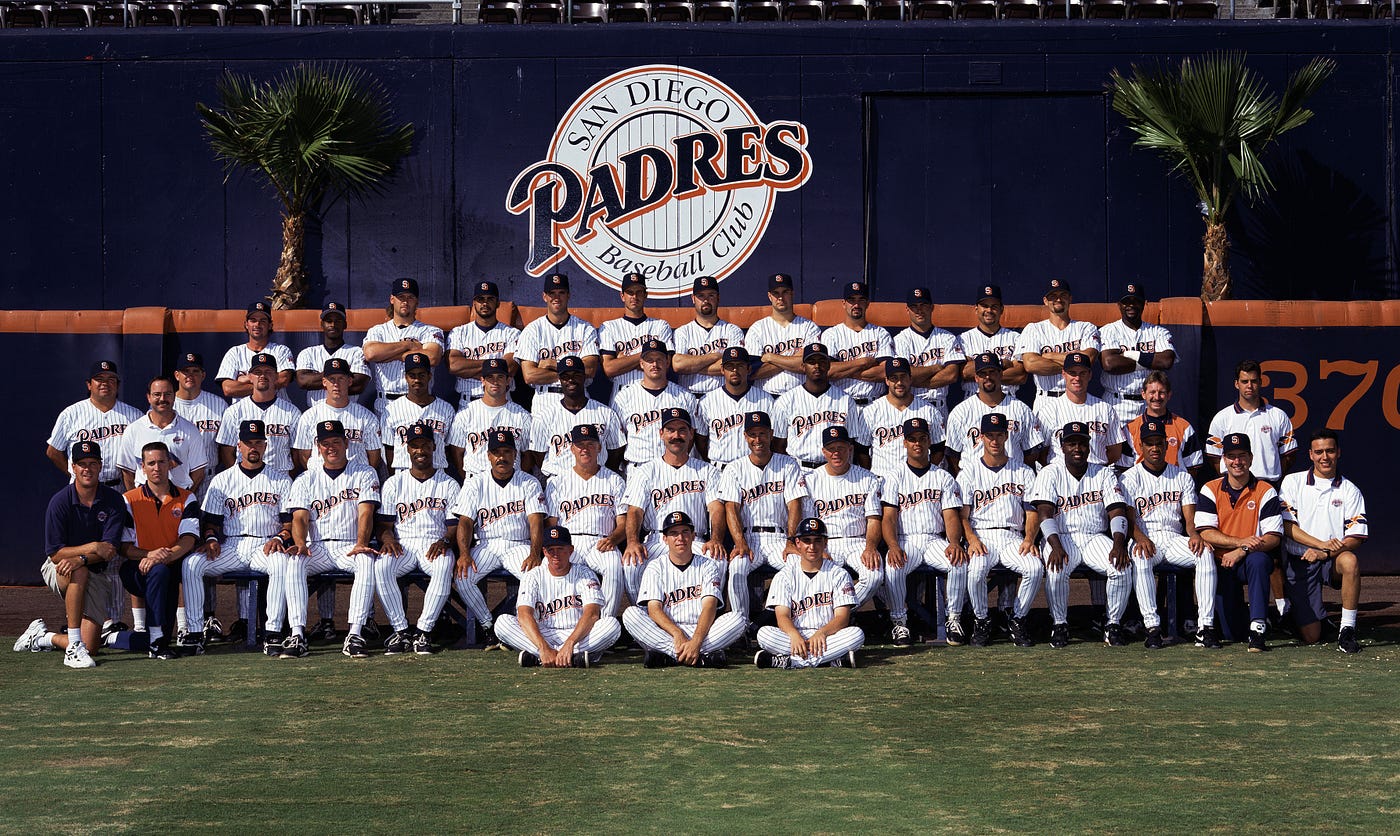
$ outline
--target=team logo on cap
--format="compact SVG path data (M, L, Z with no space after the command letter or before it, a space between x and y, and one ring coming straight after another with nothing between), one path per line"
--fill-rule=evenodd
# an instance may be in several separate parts
M673 511L667 515L661 530L666 531L677 526L687 526L693 528L693 523L689 516L684 512L680 511Z
M909 295L911 299L917 302L928 301L929 299L929 292L924 288L921 287L912 289Z
M797 121L763 122L745 100L713 76L678 65L646 65L629 68L599 81L580 96L562 117L543 160L521 171L506 194L506 210L529 218L530 242L526 273L539 277L567 256L603 284L619 290L622 273L637 272L646 275L652 296L669 299L691 292L691 280L701 274L724 280L747 260L764 236L776 202L776 192L798 190L812 175L807 126Z
M327 421L322 423L322 429L325 431L334 431L335 427L335 422L331 421Z
M809 517L802 520L798 526L797 533L799 536L806 535L813 535L826 536L827 532L825 524L818 518Z
M995 295L992 286L988 285L983 287L982 292L984 297L987 297Z

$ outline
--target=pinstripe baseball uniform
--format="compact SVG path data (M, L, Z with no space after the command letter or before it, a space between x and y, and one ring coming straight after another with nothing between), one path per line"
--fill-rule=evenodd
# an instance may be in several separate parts
M488 471L464 483L451 510L454 515L474 520L475 543L472 552L476 575L483 576L503 566L519 579L524 573L523 562L530 557L531 544L530 516L538 514L544 517L547 513L542 485L533 475L516 470L503 486ZM463 580L458 578L457 583L460 593ZM475 581L469 578L468 582L475 586Z
M912 368L941 367L950 364L961 364L967 359L957 337L953 333L935 326L926 333L919 332L911 326L903 329L894 337L893 346L894 355L908 359ZM935 407L945 423L948 415L947 394L953 385L932 389L925 387L915 387L915 394L922 397Z
M600 355L600 344L598 331L593 325L571 314L565 325L557 326L550 322L547 316L542 316L525 325L517 342L516 359L522 361L538 362L546 360L554 362L566 355L575 355L581 358ZM534 387L537 394L552 390L558 392L557 386L538 385ZM537 398L536 407L540 404Z
M749 455L749 449L744 436L744 415L749 412L772 412L775 402L772 396L756 385L751 385L745 393L737 397L730 394L722 385L704 396L699 403L696 425L697 432L709 438L709 460L719 467Z
M675 343L671 326L664 320L648 317L636 320L623 316L605 322L599 330L599 347L601 356L633 356L639 354L642 342L651 336L671 346ZM616 406L616 395L625 387L641 380L643 376L640 369L633 369L612 378L613 402Z
M728 597L730 609L743 617L746 623L750 620L748 578L753 568L765 562L776 570L784 567L789 525L788 503L807 499L806 472L796 460L786 455L774 453L765 467L759 468L748 455L736 460L722 468L716 495L722 502L736 504L745 539L753 554L751 558L733 558L729 563Z
M585 565L600 577L604 596L604 614L615 615L621 606L621 593L624 585L620 551L616 547L602 552L598 547L603 539L613 534L617 526L626 524L618 519L625 516L625 506L621 503L627 484L621 475L601 466L596 474L586 478L571 468L550 479L545 488L545 500L548 516L570 531L575 549L573 562Z
M1214 602L1217 583L1215 558L1212 548L1206 543L1199 557L1190 550L1183 523L1185 510L1190 507L1193 519L1197 496L1193 480L1185 470L1168 464L1161 473L1154 473L1139 462L1120 476L1124 493L1135 509L1137 525L1154 545L1157 553L1151 558L1141 556L1135 547L1130 547L1135 575L1135 591L1145 626L1151 628L1160 624L1156 607L1156 584L1153 568L1165 560L1173 565L1194 568L1199 626L1214 625Z
M862 414L850 397L832 385L819 395L814 395L802 384L778 397L771 414L775 437L786 438L786 453L808 466L819 466L824 463L820 432L828 426L845 426L853 440L866 445L871 439Z
M268 466L287 474L293 468L290 452L293 433L302 412L280 395L266 404L259 404L250 397L236 400L224 413L217 438L218 445L232 447L237 461L238 428L244 420L257 420L265 423L267 437L267 450L263 458Z
M891 618L898 624L907 617L907 575L922 564L947 573L947 609L950 618L961 616L967 591L968 562L954 567L946 553L949 545L944 510L960 511L962 497L957 483L950 474L936 466L918 470L910 466L907 461L886 478L881 495L881 504L897 509L899 544L907 556L904 566L896 567L886 561L884 568L884 579Z
M344 359L349 366L351 374L360 374L369 375L369 370L361 347L347 343L330 353L323 344L314 345L302 350L297 356L295 365L298 372L303 371L322 373L327 361L333 358ZM325 400L326 394L324 389L303 390L308 408Z
M1064 329L1060 329L1047 319L1028 324L1022 332L1014 350L1014 360L1021 360L1026 353L1062 353L1100 349L1098 329L1092 323L1072 319ZM1039 393L1064 392L1064 386L1061 373L1030 375ZM1036 399L1037 407L1044 396L1038 395Z
M1132 350L1155 353L1174 350L1170 331L1162 326L1145 322L1135 331L1120 319L1099 328L1100 341L1103 349ZM1146 379L1151 370L1135 365L1131 371L1120 374L1113 374L1101 369L1099 377L1104 390L1104 399L1114 406L1123 424L1142 414L1145 407L1141 398Z
M390 320L373 326L366 332L363 342L396 343L406 339L417 339L425 348L434 342L441 348L444 357L447 349L446 339L441 329L418 320L401 326ZM367 364L370 368L378 394L375 411L382 415L391 397L404 395L408 391L402 358L393 360Z
M498 430L508 430L517 440L517 453L529 449L533 422L532 414L513 401L507 400L503 406L490 406L482 397L464 404L451 421L446 440L446 444L463 450L463 470L468 477L488 471L490 467L486 455L486 446L491 432Z
M676 658L673 638L649 616L648 605L651 601L659 602L669 617L688 636L693 637L702 614L704 599L712 598L722 605L724 567L720 562L692 552L689 562L683 567L674 565L665 546L661 546L651 554L642 578L637 606L628 607L623 611L622 620L630 635L645 648ZM746 621L734 612L725 612L717 616L702 642L700 653L710 653L723 650L739 640L746 628Z
M417 626L425 634L432 630L450 595L453 571L455 567L454 553L450 550L431 560L426 555L432 543L442 540L451 542L457 519L448 513L460 490L456 481L440 470L435 470L429 478L421 481L407 470L398 470L383 483L380 521L392 523L403 551L401 557L382 556L375 561L376 587L379 599L395 632L406 631L408 624L403 598L397 579L415 569L420 569L430 577Z
M744 341L744 348L757 359L764 354L774 354L787 357L800 357L806 344L820 341L820 328L810 320L796 315L790 324L781 324L770 315L755 322L747 330ZM801 385L804 378L800 373L781 371L758 382L765 391L776 397L793 388Z
M448 441L448 432L456 417L456 410L444 400L435 397L428 405L416 404L406 396L389 403L380 427L380 438L385 447L393 446L393 470L408 470L412 466L405 443L407 429L411 424L422 423L432 428L434 436L433 468L443 471L447 466L446 448Z
M820 341L826 345L834 362L870 357L882 358L895 356L894 344L887 329L877 325L868 324L858 332L842 322L828 328L822 332ZM886 388L883 381L878 382L854 379L834 379L831 384L842 391L859 404L863 401L867 403L884 394Z
M121 438L129 424L143 417L141 411L120 401L116 401L111 409L104 412L97 408L90 399L84 399L65 408L58 416L47 441L48 445L68 456L72 446L81 441L94 441L102 450L102 463L99 478L103 484L110 485L121 482L117 464Z
M324 400L307 409L301 416L293 433L292 449L308 451L307 469L320 467L321 456L316 440L316 425L327 420L339 421L343 425L347 444L347 458L352 462L367 463L367 451L378 451L382 444L380 433L381 420L368 409L353 401L343 408L334 407Z
M917 417L925 418L929 425L930 442L934 449L945 442L944 418L932 402L916 397L908 407L899 408L886 394L861 409L863 422L867 430L867 436L860 440L871 448L871 470L881 476L888 476L906 463L907 455L904 445L903 421Z
M1048 445L1048 463L1059 461L1064 457L1060 447L1062 429L1067 422L1076 421L1085 423L1088 427L1090 435L1089 463L1094 464L1118 464L1107 460L1107 450L1111 445L1124 443L1126 438L1116 410L1106 402L1088 393L1084 404L1074 404L1067 395L1056 397L1038 397L1035 404L1035 413L1045 434Z
M191 400L180 399L178 390L173 404L176 412L196 427L205 446L205 458L210 475L218 466L218 456L217 437L223 414L227 408L227 401L211 392L203 391L195 398ZM206 495L211 480L206 478L199 492L202 500Z
M459 351L467 360L476 360L513 357L516 352L521 331L498 320L490 329L484 329L473 320L452 329L447 336L448 351ZM479 398L482 393L482 382L480 377L455 377L455 388L459 395L459 406L465 406L472 398Z
M589 569L574 563L564 577L550 574L548 564L544 563L522 576L516 608L531 608L541 635L554 648L561 646L578 626L586 606L603 606L603 596L598 580ZM603 615L594 625L588 634L575 644L575 652L598 653L611 647L620 637L621 625L614 617ZM494 629L499 639L513 649L535 653L539 651L519 624L517 614L503 614L496 619Z
M829 533L828 549L832 559L857 572L855 591L858 607L884 586L884 570L882 564L870 569L865 566L860 557L866 547L867 520L872 519L879 521L882 515L881 501L882 479L859 465L851 465L845 473L837 475L831 473L827 464L807 472L808 497L805 516L815 517L826 523Z
M980 454L963 460L958 478L963 504L968 510L968 525L988 551L986 555L969 554L968 589L975 618L980 620L988 618L987 577L991 569L998 565L1016 572L1020 577L1013 616L1021 620L1027 617L1044 575L1044 566L1038 553L1021 554L1020 548L1025 536L1026 512L1033 508L1027 499L1036 478L1035 472L1018 459L1010 459L1006 464L996 468L989 467Z
M244 343L236 345L227 350L223 356L215 377L216 382L224 380L233 380L250 371L252 358L261 353L271 354L276 358L278 374L296 369L291 349L285 345L274 342L268 342L265 348L257 352Z
M708 541L709 503L718 501L719 470L713 465L691 456L683 466L675 467L659 458L629 469L623 503L628 508L636 507L642 512L642 530L649 533L643 538L643 545L649 550L661 543L659 528L665 516L674 511L684 511L697 525L696 544ZM623 565L623 576L629 599L636 601L644 565Z
M770 609L785 608L789 610L794 626L805 639L834 619L838 607L849 607L853 611L860 606L848 572L829 559L824 561L819 571L810 575L804 571L799 560L794 559L778 572L770 586L766 606ZM827 637L826 652L818 657L792 657L791 666L795 668L816 667L841 659L850 651L858 649L863 645L864 635L858 626L850 625ZM789 636L777 627L763 626L758 629L757 640L762 648L775 655L789 656L793 653Z
M733 323L721 320L709 329L692 320L674 331L674 346L676 353L696 356L719 354L727 347L744 345L745 331ZM678 378L679 383L699 399L722 386L722 378L716 375L694 374L680 374Z
M536 399L531 414L529 450L545 454L540 470L547 477L552 477L574 467L576 463L570 447L569 432L575 425L592 424L597 427L605 452L622 448L624 441L620 419L614 408L589 398L579 411L573 411L564 406L561 398Z
M962 401L950 411L946 433L946 446L963 459L981 456L983 449L980 439L980 424L983 416L994 412L1002 414L1006 418L1009 431L1006 446L1007 455L1015 461L1024 461L1025 453L1046 443L1046 435L1042 424L1030 407L1013 396L1003 394L1001 403L993 406L988 405L975 395Z
M1054 624L1065 624L1067 619L1070 574L1082 563L1107 577L1108 623L1118 624L1127 606L1133 585L1133 572L1131 564L1125 569L1114 568L1109 556L1114 544L1109 534L1108 508L1116 504L1128 504L1113 467L1089 463L1083 478L1074 478L1061 459L1048 465L1038 475L1029 495L1031 503L1047 502L1057 506L1060 526L1060 542L1067 556L1065 564L1058 570L1046 568L1045 588ZM1051 545L1047 541L1042 547L1042 557L1048 560Z
M349 619L352 629L357 629L371 616L375 589L374 554L347 554L356 544L359 530L358 521L359 506L367 503L376 506L380 503L380 483L377 474L365 464L350 462L346 468L334 473L319 467L307 470L294 481L285 506L289 511L306 510L310 519L307 543L311 555L288 559L287 589L289 622L294 633L300 634L305 626L308 596L307 576L337 569L355 574L351 592Z
M996 354L1005 369L1012 363L1021 361L1021 356L1017 348L1021 335L1017 330L1002 327L993 335L988 335L978 327L974 327L961 333L958 338L960 347L965 357L974 357L979 354L989 352ZM962 383L964 399L975 397L978 387L974 379ZM1003 384L1002 389L1004 393L1014 397L1019 385Z
M667 383L664 389L657 391L647 388L639 381L626 386L620 386L614 391L613 406L619 416L625 436L625 459L631 466L658 458L665 452L660 433L662 410L671 407L678 407L686 410L688 414L695 415L698 410L696 399L689 391L673 383ZM697 434L704 435L706 430L703 424L695 427Z

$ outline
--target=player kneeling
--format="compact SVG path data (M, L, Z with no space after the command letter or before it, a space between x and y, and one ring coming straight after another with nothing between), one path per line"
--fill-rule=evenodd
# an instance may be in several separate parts
M860 628L850 625L851 615L857 603L853 584L847 571L827 558L827 527L820 519L808 517L799 523L796 540L798 560L790 560L771 583L767 606L775 611L778 627L762 626L756 637L762 649L755 656L755 666L762 668L805 668L825 665L840 666L843 661L851 667L856 665L855 651L863 645L864 635Z
M603 651L615 644L620 637L621 627L616 618L601 616L603 596L597 577L586 567L572 563L573 547L569 530L559 526L549 526L543 531L544 563L523 574L517 601L517 615L500 615L495 621L495 634L507 646L520 651L519 662L522 667L589 667Z
M723 590L724 568L716 561L694 552L695 526L687 513L676 511L667 515L662 526L663 546L654 550L641 580L638 605L625 609L622 620L628 631L645 650L644 665L648 668L666 667L677 663L697 667L721 667L726 664L725 649L739 639L746 629L746 619L734 612L717 615Z

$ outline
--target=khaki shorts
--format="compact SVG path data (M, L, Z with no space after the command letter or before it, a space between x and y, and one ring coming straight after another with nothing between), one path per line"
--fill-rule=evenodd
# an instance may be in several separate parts
M84 617L102 625L109 617L113 587L112 578L106 573L89 572L85 593L84 610ZM41 573L47 586L62 597L63 593L59 584L60 578L52 561L45 559L41 567Z

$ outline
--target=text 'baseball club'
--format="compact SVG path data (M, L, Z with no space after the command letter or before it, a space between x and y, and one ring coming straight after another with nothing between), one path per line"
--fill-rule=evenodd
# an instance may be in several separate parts
M741 266L762 239L773 210L775 192L796 190L810 178L812 169L806 125L793 121L761 122L750 106L730 88L705 73L676 65L649 65L630 68L600 81L578 98L558 124L546 158L520 173L508 191L507 210L530 217L530 252L525 271L538 277L567 256L608 286L620 289L620 275L634 271L645 275L651 296L671 298L687 294L696 275L711 275L722 280Z

